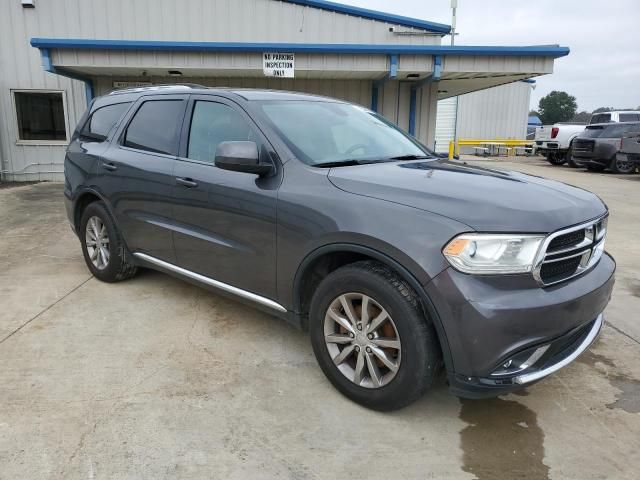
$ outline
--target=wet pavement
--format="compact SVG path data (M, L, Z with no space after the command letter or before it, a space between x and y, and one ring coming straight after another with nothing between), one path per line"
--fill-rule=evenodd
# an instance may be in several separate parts
M640 246L640 178L588 173L548 165L538 159L524 159L475 162L491 167L512 168L565 181L596 192L606 201L612 211L607 248L618 261L617 283L601 337L592 349L559 373L519 393L482 401L460 400L450 395L442 380L425 397L402 411L386 414L369 411L350 402L335 391L317 367L306 335L278 320L250 308L159 273L146 270L130 281L108 285L91 278L83 262L79 245L65 221L61 183L0 188L0 479L279 478L304 479L362 478L471 479L636 479L640 465Z

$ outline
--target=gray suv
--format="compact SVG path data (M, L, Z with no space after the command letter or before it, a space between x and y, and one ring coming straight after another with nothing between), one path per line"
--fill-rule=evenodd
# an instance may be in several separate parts
M373 111L337 100L302 94L259 90L212 89L193 85L152 87L114 92L93 101L74 134L65 159L66 212L80 241L88 269L99 279L110 283L132 277L139 266L156 269L248 302L309 332L318 364L336 388L354 401L377 410L398 409L421 397L444 367L452 393L477 399L527 387L571 362L592 343L600 331L614 281L615 262L604 250L608 211L602 201L587 191L537 177L470 166L461 162L444 160Z

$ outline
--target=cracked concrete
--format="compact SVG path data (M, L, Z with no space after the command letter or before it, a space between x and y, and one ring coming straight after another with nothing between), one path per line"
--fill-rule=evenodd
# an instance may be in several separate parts
M516 162L482 162L484 166L512 168L573 183L598 193L612 210L608 248L618 262L618 279L602 336L592 351L564 370L521 393L486 401L461 401L449 394L442 380L426 397L400 412L383 414L363 409L338 395L316 365L307 337L278 319L159 273L144 270L131 281L107 285L90 277L64 215L61 184L40 184L0 189L0 479L282 478L299 479L349 478L492 479L635 479L640 465L640 417L639 408L640 327L639 323L640 245L636 238L640 228L640 176L632 178L552 167L535 158Z

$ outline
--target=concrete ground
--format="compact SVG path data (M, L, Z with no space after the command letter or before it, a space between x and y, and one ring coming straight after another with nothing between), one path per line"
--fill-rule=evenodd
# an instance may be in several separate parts
M117 284L103 284L90 276L63 213L61 184L41 184L0 189L0 479L76 479L253 478L330 479L336 478L505 479L637 479L640 466L640 245L640 176L626 177L553 167L536 158L475 162L490 167L511 168L567 182L599 193L612 210L607 248L618 260L617 282L603 333L594 348L569 367L522 393L484 401L459 401L441 383L420 401L399 412L384 414L363 409L335 392L316 365L307 336L275 318L159 273L144 270L135 279Z

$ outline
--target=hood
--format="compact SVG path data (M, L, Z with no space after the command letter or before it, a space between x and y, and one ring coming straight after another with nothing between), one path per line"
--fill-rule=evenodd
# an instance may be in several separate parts
M398 203L448 217L469 226L476 231L507 232L547 233L592 219L605 213L607 208L597 196L585 190L558 182L520 173L494 170L446 160L382 163L347 167L331 168L328 179L337 187L348 192Z

